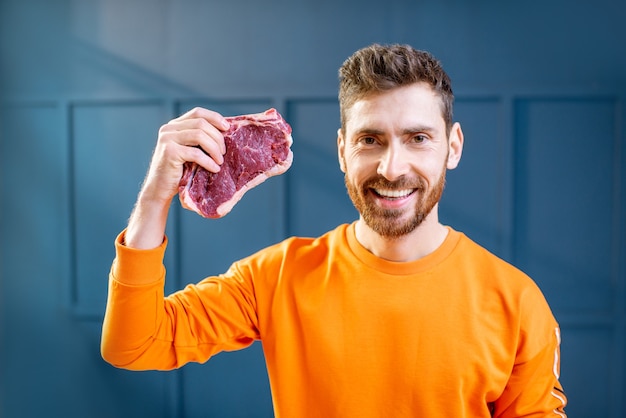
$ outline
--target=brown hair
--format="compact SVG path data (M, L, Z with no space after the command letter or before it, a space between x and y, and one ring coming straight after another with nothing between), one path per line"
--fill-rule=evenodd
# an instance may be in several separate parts
M442 105L442 113L448 134L452 124L453 103L454 98L449 77L442 67L440 62L428 52L415 49L408 45L393 44L389 45L374 44L357 51L343 63L339 70L339 101L342 130L346 127L347 110L357 101L370 94L382 92L418 82L426 82L441 97Z

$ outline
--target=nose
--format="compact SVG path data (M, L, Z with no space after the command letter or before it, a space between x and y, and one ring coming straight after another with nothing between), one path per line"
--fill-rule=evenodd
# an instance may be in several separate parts
M377 173L390 181L394 181L407 174L409 166L408 156L408 152L403 151L401 147L392 143L387 146L381 156L378 166Z

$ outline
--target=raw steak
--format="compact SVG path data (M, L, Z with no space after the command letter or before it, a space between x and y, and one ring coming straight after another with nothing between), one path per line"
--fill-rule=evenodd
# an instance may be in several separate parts
M274 108L262 113L227 117L231 127L224 134L226 153L219 173L212 173L194 163L185 163L179 187L179 196L182 206L207 218L218 218L226 215L247 191L263 182L270 177L284 173L291 166L293 155L290 147L292 143L291 127Z

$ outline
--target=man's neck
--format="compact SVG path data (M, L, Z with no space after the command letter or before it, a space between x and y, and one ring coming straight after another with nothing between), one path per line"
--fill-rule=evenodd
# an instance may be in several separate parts
M444 241L448 233L448 229L439 223L436 208L428 216L414 231L401 237L395 238L387 238L380 235L367 226L362 218L357 222L355 230L357 241L370 252L378 257L391 261L402 262L415 261L435 251Z

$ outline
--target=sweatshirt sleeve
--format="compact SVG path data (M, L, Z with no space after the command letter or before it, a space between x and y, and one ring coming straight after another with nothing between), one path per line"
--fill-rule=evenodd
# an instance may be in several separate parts
M560 329L549 308L546 301L538 291L525 293L521 323L522 330L520 337L517 357L508 382L503 392L495 405L494 417L504 418L537 417L566 418L565 407L567 403L567 398L559 381L560 373L560 346L561 340Z
M116 239L116 257L110 270L108 299L103 324L101 344L101 354L106 361L117 367L133 370L168 370L177 368L189 362L204 362L219 351L239 349L251 345L256 335L253 292L248 287L251 281L240 277L223 277L207 278L197 285L189 285L184 289L166 297L164 293L165 269L163 262L167 239L157 248L148 250L136 250L123 245L124 231ZM129 284L134 281L147 284L137 285Z

